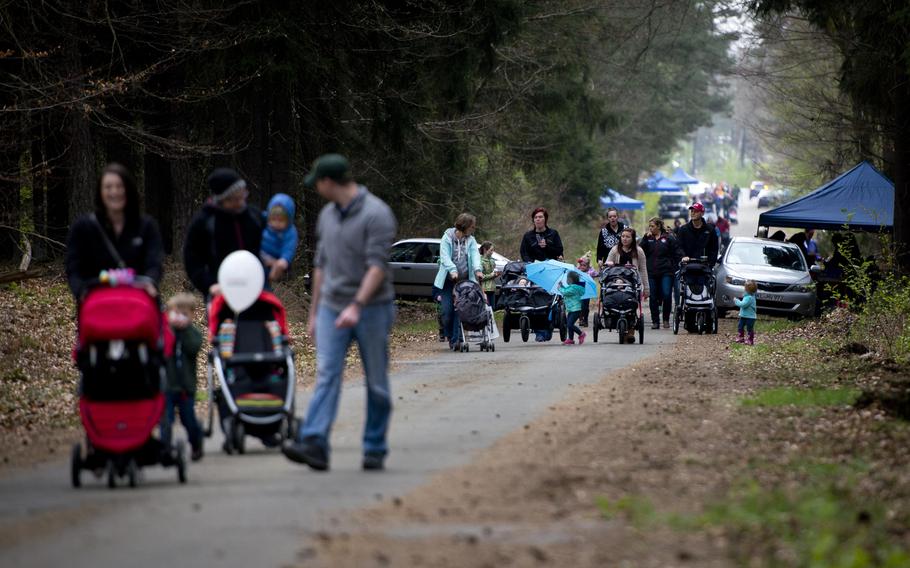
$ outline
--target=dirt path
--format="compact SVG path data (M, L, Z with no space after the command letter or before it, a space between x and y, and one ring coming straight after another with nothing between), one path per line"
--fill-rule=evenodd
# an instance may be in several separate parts
M768 408L744 406L743 399L792 378L783 369L794 363L767 344L750 352L730 349L733 320L725 320L719 336L680 336L677 344L596 384L579 387L540 418L498 442L465 467L443 473L404 497L383 503L311 534L301 553L305 566L654 566L809 566L801 560L815 553L826 567L825 559L867 554L871 565L885 565L892 546L886 539L907 542L910 483L903 475L898 482L892 472L908 458L901 446L910 440L906 423L890 421L876 410L858 411L842 405ZM889 536L857 541L857 518ZM887 513L874 508L884 494L892 499ZM844 483L858 483L857 493L842 497ZM909 559L897 545L894 565ZM854 460L864 460L864 469L853 470ZM776 342L776 336L764 335L765 342ZM827 492L829 476L835 489Z

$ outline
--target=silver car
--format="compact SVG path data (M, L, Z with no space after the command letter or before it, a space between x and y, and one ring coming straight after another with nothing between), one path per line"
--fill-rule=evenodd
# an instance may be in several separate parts
M397 297L405 297L430 298L435 278L438 271L438 263L440 251L440 238L415 238L402 240L395 243L391 246L390 263L391 273ZM509 260L495 251L492 256L497 270L501 272Z
M795 318L814 316L816 300L816 290L803 254L797 245L780 241L747 237L734 237L724 252L715 270L717 284L715 298L716 306L721 317L729 311L738 310L733 300L744 295L744 285L747 280L755 280L758 290L756 297L757 309L759 313Z

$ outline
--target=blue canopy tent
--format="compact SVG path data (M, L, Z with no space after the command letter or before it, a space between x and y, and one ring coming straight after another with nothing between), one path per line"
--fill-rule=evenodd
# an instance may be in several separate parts
M660 171L656 171L649 177L645 180L642 186L641 191L655 191L653 188L660 180L665 179L664 173Z
M694 184L699 183L699 180L693 177L688 174L679 166L667 179L677 184L681 185Z
M607 188L604 195L600 199L601 203L604 208L613 207L620 210L639 210L644 209L645 205L644 201L639 201L619 193L613 189Z
M848 227L852 230L877 231L893 227L894 197L894 185L891 181L868 162L864 161L816 190L791 202L765 212L759 216L759 227L809 228L835 230Z
M663 178L656 183L652 189L648 191L665 192L678 192L682 190L681 186L667 178Z

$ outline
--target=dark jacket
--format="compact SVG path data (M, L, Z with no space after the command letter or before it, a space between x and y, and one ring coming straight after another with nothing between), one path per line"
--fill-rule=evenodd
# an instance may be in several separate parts
M645 253L647 260L647 268L649 276L653 278L674 274L683 255L677 239L672 233L665 232L656 238L649 233L640 240L639 245Z
M618 222L617 230L615 232L608 226L602 228L598 233L597 258L597 262L605 262L611 250L621 242L621 233L625 227L624 223Z
M525 234L522 239L520 249L520 255L523 261L527 262L540 261L551 259L556 259L563 256L564 250L562 242L559 233L554 229L547 227L543 232L538 234L533 228ZM538 235L544 238L546 242L546 248L541 248L538 243Z
M690 221L678 229L677 236L683 255L692 258L707 257L707 265L712 266L716 263L718 254L718 234L714 225L703 221L702 228L696 229Z
M211 286L217 282L218 268L225 257L236 250L248 250L259 258L264 222L260 211L250 206L238 213L230 212L220 208L209 202L205 204L200 212L194 217L189 226L183 251L185 270L194 287L205 296Z
M175 337L175 349L173 357L167 360L167 391L172 392L185 392L192 397L196 392L197 356L202 344L202 333L193 325L191 324L183 330L171 327Z
M74 297L80 299L87 290L88 281L98 278L100 271L119 267L117 260L103 239L102 232L106 235L126 266L135 270L137 275L149 277L157 284L162 276L163 247L157 223L150 217L143 215L136 219L127 221L119 237L115 236L113 229L106 217L95 218L91 215L86 215L79 218L72 224L67 240L65 267L69 285Z

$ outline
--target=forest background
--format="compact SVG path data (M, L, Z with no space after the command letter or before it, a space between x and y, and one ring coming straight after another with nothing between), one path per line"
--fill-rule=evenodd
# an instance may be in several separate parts
M36 262L59 254L71 220L91 209L98 170L109 161L123 162L137 175L146 211L159 221L168 252L179 253L188 220L206 198L205 176L214 166L234 166L250 182L252 204L263 207L272 193L287 192L297 199L302 258L309 259L320 199L301 184L313 158L329 151L349 155L357 178L394 207L404 236L436 236L461 210L477 214L481 237L501 242L499 249L513 255L533 207L550 207L554 226L583 225L599 214L598 198L606 185L632 193L641 174L668 161L678 141L732 107L723 79L733 67L729 48L737 33L718 29L717 22L736 11L719 1L447 0L306 2L161 0L157 1L0 2L0 260L16 261L27 238Z

